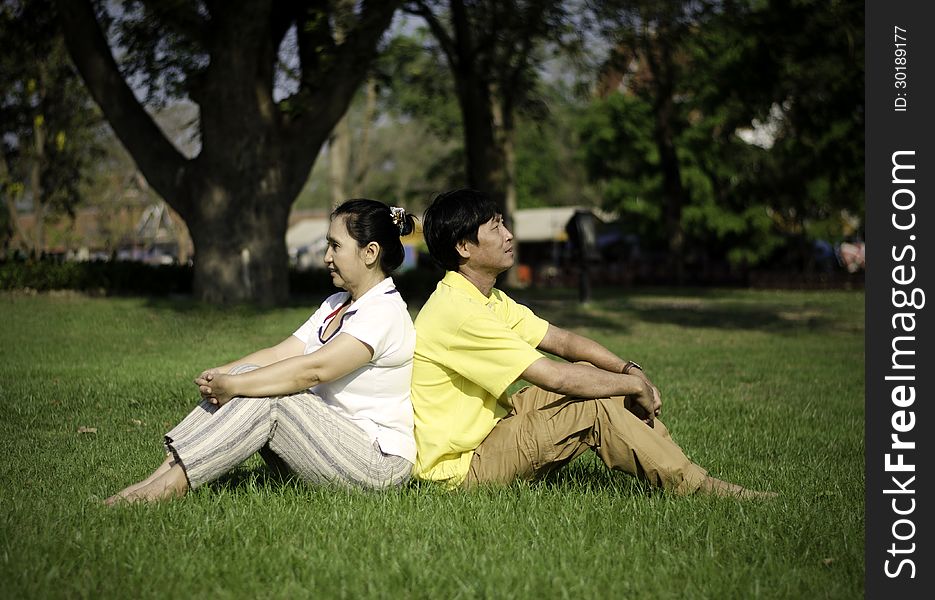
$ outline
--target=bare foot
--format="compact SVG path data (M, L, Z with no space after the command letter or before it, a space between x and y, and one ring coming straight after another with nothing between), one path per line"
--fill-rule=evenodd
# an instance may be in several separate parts
M158 467L146 478L130 485L108 498L103 502L107 505L111 505L137 490L147 485L163 474L168 471L174 462L174 456L168 453L163 463Z
M718 496L739 498L744 499L751 499L772 498L779 495L774 492L753 490L709 476L707 476L698 490L698 493L709 494Z
M113 501L109 498L107 502L110 505L120 502L150 502L183 496L189 489L188 481L183 468L179 463L172 463L171 467L163 473L148 483L125 493L121 492L112 497Z

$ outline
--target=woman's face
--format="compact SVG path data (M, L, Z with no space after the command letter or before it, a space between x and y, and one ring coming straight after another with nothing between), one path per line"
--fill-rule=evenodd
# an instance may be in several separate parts
M331 221L327 236L328 245L324 258L324 262L330 273L334 284L338 287L351 291L348 286L353 286L360 281L367 270L365 259L367 248L360 248L356 240L351 237L347 230L344 215L339 215Z

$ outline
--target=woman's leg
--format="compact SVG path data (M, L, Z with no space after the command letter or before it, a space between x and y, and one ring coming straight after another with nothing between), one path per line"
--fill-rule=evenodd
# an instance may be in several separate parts
M190 489L217 478L242 462L266 444L272 427L269 398L245 398L237 397L220 408L204 401L165 436L166 449L170 454L166 461L146 479L125 489L107 500L108 505L119 499L131 501L142 500L154 500L183 495ZM241 365L230 372L237 373L255 369L254 365Z
M195 428L200 427L210 420L219 407L203 400L177 425L166 435L173 438L182 437L192 432ZM164 461L146 478L130 485L105 500L105 504L111 505L118 501L129 498L138 490L151 483L168 471L175 462L175 457L167 445L165 449L166 456Z
M287 464L291 470L307 481L318 483L338 483L355 487L381 489L400 485L409 479L413 465L402 457L383 453L378 444L363 430L351 421L330 408L318 397L310 393L302 393L273 399L273 411L276 423L268 447Z
M126 498L141 488L151 483L157 478L167 472L171 467L174 462L174 458L170 453L166 455L165 461L147 477L140 481L130 485L105 500L105 504L109 505Z

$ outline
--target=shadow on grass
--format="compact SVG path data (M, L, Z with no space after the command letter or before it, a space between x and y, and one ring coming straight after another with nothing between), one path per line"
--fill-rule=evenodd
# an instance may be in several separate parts
M635 307L630 310L637 319L651 323L673 325L684 327L703 328L757 330L779 333L783 333L807 330L812 332L832 330L838 328L838 321L817 310L785 310L760 306L736 305L732 304L727 306L700 306L659 305L651 307Z
M632 497L650 497L657 493L662 493L659 489L633 476L611 470L604 466L594 454L587 454L569 464L564 467L551 472L538 481L533 485L539 485L554 491L572 491L576 493L586 492Z
M611 332L620 335L627 334L632 328L632 324L640 322L694 328L753 330L781 333L792 333L804 330L815 332L835 330L842 328L842 322L819 309L806 309L732 303L728 304L713 304L705 302L654 302L650 305L625 299L615 300L609 307L606 302L582 306L557 300L538 300L529 303L529 307L541 317L561 327L569 329L590 329Z
M232 493L246 492L261 488L274 492L293 487L302 480L295 476L282 473L262 464L257 466L240 466L202 487L215 491L224 491Z

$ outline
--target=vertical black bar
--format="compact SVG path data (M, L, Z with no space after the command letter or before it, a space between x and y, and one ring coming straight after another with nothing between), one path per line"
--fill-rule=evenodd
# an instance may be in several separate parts
M935 147L932 114L935 109L935 26L932 3L913 0L866 1L866 250L867 254L866 291L866 557L865 590L867 598L929 598L935 591L935 566L933 562L932 501L933 409L935 398L935 359L930 348L935 339L931 302L935 303L933 239L935 235Z

